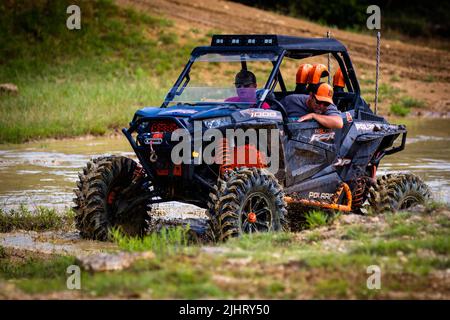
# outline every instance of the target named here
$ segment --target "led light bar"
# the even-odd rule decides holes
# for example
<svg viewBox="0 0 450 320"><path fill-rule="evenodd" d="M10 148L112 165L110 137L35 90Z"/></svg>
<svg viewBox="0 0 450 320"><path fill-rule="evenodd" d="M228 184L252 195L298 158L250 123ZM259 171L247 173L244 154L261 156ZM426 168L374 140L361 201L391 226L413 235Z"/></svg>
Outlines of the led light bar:
<svg viewBox="0 0 450 320"><path fill-rule="evenodd" d="M213 35L211 43L211 46L278 46L276 35Z"/></svg>

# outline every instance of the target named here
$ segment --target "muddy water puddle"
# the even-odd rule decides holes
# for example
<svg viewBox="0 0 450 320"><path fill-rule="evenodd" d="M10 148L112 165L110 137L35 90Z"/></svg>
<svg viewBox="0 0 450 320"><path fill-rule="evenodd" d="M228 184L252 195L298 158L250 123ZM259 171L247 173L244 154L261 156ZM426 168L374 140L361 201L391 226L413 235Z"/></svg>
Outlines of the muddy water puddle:
<svg viewBox="0 0 450 320"><path fill-rule="evenodd" d="M16 145L0 145L0 207L7 210L24 204L31 208L42 205L63 209L71 206L73 195L72 190L75 185L79 171L89 159L97 156L113 154L128 156L134 156L131 148L125 138L121 136L93 138L61 140L38 142ZM385 157L379 170L379 175L387 172L410 171L419 175L429 184L438 200L450 203L450 127L447 119L418 119L401 119L391 120L392 123L406 123L408 130L408 135L406 149L398 154ZM153 206L156 210L173 218L182 217L194 217L204 215L204 210L192 205L171 202Z"/></svg>
<svg viewBox="0 0 450 320"><path fill-rule="evenodd" d="M73 190L76 183L80 169L92 158L100 156L113 154L134 157L134 153L124 137L73 139L31 143L16 145L0 145L0 207L7 210L16 208L23 204L31 208L42 206L54 207L61 210L72 206ZM188 205L174 202L152 205L155 210L169 219L186 218L192 218L204 215L204 210L192 205Z"/></svg>

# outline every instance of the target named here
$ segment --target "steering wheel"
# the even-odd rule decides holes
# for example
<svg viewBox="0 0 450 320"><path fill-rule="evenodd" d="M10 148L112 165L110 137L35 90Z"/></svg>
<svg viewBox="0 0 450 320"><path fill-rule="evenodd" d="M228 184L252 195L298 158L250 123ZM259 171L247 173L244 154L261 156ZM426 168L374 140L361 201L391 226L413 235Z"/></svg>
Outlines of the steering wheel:
<svg viewBox="0 0 450 320"><path fill-rule="evenodd" d="M282 104L280 104L282 103L273 97L270 96L266 97L265 101L270 104L272 110L278 111L282 114L284 130L289 138L291 137L291 133L289 129L288 128L287 123L289 122L288 118L288 114L285 108Z"/></svg>
<svg viewBox="0 0 450 320"><path fill-rule="evenodd" d="M264 100L270 104L272 110L274 110L279 111L282 115L284 124L288 123L288 114L284 106L276 99L268 96L268 97Z"/></svg>

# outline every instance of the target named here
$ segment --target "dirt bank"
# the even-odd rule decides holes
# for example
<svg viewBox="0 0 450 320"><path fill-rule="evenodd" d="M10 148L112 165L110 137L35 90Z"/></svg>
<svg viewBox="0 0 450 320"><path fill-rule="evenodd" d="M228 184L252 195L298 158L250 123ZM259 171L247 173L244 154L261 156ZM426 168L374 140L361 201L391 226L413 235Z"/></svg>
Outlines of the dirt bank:
<svg viewBox="0 0 450 320"><path fill-rule="evenodd" d="M175 21L175 26L181 34L186 33L193 28L224 33L270 33L312 37L323 37L330 28L300 19L293 18L227 1L201 0L118 0L117 3L124 6L130 6L154 14L162 15ZM381 83L391 83L394 76L400 79L394 86L403 90L416 99L423 99L426 103L426 108L433 111L450 112L450 55L448 51L392 40L382 39L381 71ZM360 76L365 73L372 78L375 68L375 53L376 41L375 37L336 29L331 29L332 36L343 42L348 49Z"/></svg>

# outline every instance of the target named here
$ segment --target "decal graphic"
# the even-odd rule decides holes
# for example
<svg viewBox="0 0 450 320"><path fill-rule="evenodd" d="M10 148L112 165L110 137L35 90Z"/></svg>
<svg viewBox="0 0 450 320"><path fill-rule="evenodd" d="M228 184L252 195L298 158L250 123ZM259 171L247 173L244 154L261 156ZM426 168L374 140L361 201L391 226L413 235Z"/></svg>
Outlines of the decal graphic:
<svg viewBox="0 0 450 320"><path fill-rule="evenodd" d="M351 116L350 112L345 112L346 117L347 121L348 122L352 122L353 121L352 114Z"/></svg>
<svg viewBox="0 0 450 320"><path fill-rule="evenodd" d="M330 200L333 195L332 193L326 193L314 192L310 192L308 196L309 198L325 200Z"/></svg>
<svg viewBox="0 0 450 320"><path fill-rule="evenodd" d="M335 132L329 132L327 133L317 133L312 135L310 141L310 142L319 141L323 142L326 141L334 140L335 134Z"/></svg>
<svg viewBox="0 0 450 320"><path fill-rule="evenodd" d="M264 118L279 119L281 120L282 118L280 114L278 112L274 111L270 111L258 109L246 109L239 112L243 115L248 115L253 118L253 117Z"/></svg>
<svg viewBox="0 0 450 320"><path fill-rule="evenodd" d="M358 131L373 131L375 124L371 123L355 123L355 126Z"/></svg>
<svg viewBox="0 0 450 320"><path fill-rule="evenodd" d="M335 166L344 166L351 163L351 159L343 158L338 158L336 162L332 165Z"/></svg>

